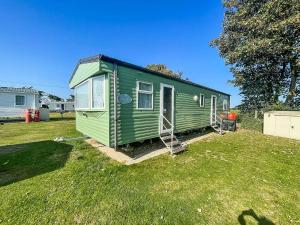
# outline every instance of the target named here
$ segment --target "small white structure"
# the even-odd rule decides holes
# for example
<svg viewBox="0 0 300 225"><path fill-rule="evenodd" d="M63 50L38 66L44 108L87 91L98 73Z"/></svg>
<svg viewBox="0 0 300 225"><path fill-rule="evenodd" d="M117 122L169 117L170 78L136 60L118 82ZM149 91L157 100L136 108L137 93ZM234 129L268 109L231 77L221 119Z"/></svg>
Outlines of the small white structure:
<svg viewBox="0 0 300 225"><path fill-rule="evenodd" d="M264 113L264 134L277 136L300 140L300 111L272 111Z"/></svg>
<svg viewBox="0 0 300 225"><path fill-rule="evenodd" d="M50 102L48 106L50 111L73 111L75 110L74 106L74 102L69 102L63 101L65 102Z"/></svg>
<svg viewBox="0 0 300 225"><path fill-rule="evenodd" d="M40 113L40 120L43 121L49 121L50 120L50 116L49 115L50 110L46 108L41 108L39 109Z"/></svg>
<svg viewBox="0 0 300 225"><path fill-rule="evenodd" d="M39 107L39 93L37 90L30 88L22 88L4 87L0 87L0 117L23 117L26 109L38 109Z"/></svg>

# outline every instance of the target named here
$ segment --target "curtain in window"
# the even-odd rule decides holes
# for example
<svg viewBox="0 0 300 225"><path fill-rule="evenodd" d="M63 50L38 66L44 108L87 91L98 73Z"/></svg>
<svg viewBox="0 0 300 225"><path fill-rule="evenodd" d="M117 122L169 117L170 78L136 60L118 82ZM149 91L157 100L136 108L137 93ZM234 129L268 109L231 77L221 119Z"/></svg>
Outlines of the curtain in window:
<svg viewBox="0 0 300 225"><path fill-rule="evenodd" d="M84 83L75 88L76 96L76 108L81 109L85 109L89 108L89 96L88 92L89 88L88 89L89 83L87 82Z"/></svg>
<svg viewBox="0 0 300 225"><path fill-rule="evenodd" d="M204 103L205 99L204 94L200 94L200 107L204 107Z"/></svg>
<svg viewBox="0 0 300 225"><path fill-rule="evenodd" d="M143 109L150 108L151 110L152 106L152 94L139 93L138 96L138 108L141 108Z"/></svg>
<svg viewBox="0 0 300 225"><path fill-rule="evenodd" d="M92 84L93 92L92 104L92 108L99 109L105 108L104 107L104 95L105 97L104 90L104 84L105 80L104 77L99 77L97 78L93 78Z"/></svg>
<svg viewBox="0 0 300 225"><path fill-rule="evenodd" d="M145 83L139 82L139 90L146 91L151 91L152 93L152 84Z"/></svg>
<svg viewBox="0 0 300 225"><path fill-rule="evenodd" d="M223 102L223 110L228 110L228 104L227 99L224 99Z"/></svg>

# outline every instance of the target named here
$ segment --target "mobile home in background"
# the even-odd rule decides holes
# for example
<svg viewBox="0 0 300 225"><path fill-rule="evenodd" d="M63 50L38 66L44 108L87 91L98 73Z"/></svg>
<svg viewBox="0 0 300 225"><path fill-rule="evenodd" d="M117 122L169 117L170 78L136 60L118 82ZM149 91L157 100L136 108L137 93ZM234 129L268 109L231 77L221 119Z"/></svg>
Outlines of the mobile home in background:
<svg viewBox="0 0 300 225"><path fill-rule="evenodd" d="M0 117L23 117L26 109L38 109L39 107L39 93L37 90L30 88L24 88L4 87L0 87Z"/></svg>
<svg viewBox="0 0 300 225"><path fill-rule="evenodd" d="M75 103L74 102L62 101L53 101L48 104L48 107L50 111L66 111L70 112L75 110L75 105L74 105Z"/></svg>

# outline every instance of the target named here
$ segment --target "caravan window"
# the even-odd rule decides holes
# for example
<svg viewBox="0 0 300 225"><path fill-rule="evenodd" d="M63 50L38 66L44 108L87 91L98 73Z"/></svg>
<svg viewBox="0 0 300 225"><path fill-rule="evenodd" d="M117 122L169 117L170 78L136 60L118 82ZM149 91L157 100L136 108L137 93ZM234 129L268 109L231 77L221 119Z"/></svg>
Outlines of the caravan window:
<svg viewBox="0 0 300 225"><path fill-rule="evenodd" d="M223 111L227 111L228 109L228 103L227 99L224 99L223 102Z"/></svg>
<svg viewBox="0 0 300 225"><path fill-rule="evenodd" d="M205 98L204 94L200 94L200 96L199 100L200 102L199 101L200 106L200 107L204 107L205 99Z"/></svg>
<svg viewBox="0 0 300 225"><path fill-rule="evenodd" d="M75 108L78 109L86 109L84 110L93 109L104 109L105 107L105 77L104 75L102 76L94 77L87 80L81 84L76 87L75 88Z"/></svg>
<svg viewBox="0 0 300 225"><path fill-rule="evenodd" d="M153 85L154 84L145 82L139 81L137 83L137 109L145 109L145 110L149 109L153 109Z"/></svg>
<svg viewBox="0 0 300 225"><path fill-rule="evenodd" d="M92 78L92 108L95 109L104 109L104 100L105 94L104 87L105 77L103 76L100 77Z"/></svg>
<svg viewBox="0 0 300 225"><path fill-rule="evenodd" d="M15 105L18 106L24 106L25 104L25 96L23 95L16 95L15 100Z"/></svg>
<svg viewBox="0 0 300 225"><path fill-rule="evenodd" d="M89 107L89 81L85 81L85 82L79 85L75 88L75 92L76 98L75 104L77 109L88 109Z"/></svg>

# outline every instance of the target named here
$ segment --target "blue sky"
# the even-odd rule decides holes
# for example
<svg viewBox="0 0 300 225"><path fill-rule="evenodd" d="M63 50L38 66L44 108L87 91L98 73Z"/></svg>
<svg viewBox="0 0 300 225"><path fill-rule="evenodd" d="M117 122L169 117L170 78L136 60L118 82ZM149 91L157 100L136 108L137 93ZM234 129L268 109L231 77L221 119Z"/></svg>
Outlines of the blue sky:
<svg viewBox="0 0 300 225"><path fill-rule="evenodd" d="M36 88L64 97L72 93L68 88L68 81L78 59L101 53L142 66L153 63L162 63L176 71L182 71L191 81L224 91L232 95L232 105L234 106L240 103L239 90L227 82L233 77L215 49L208 46L209 41L218 36L221 31L221 24L223 17L223 8L220 0L192 1L160 1L156 0L148 1L137 0L119 1L52 1L42 0L6 1L0 0L0 25L1 29L0 38L0 86L17 86L32 85Z"/></svg>

